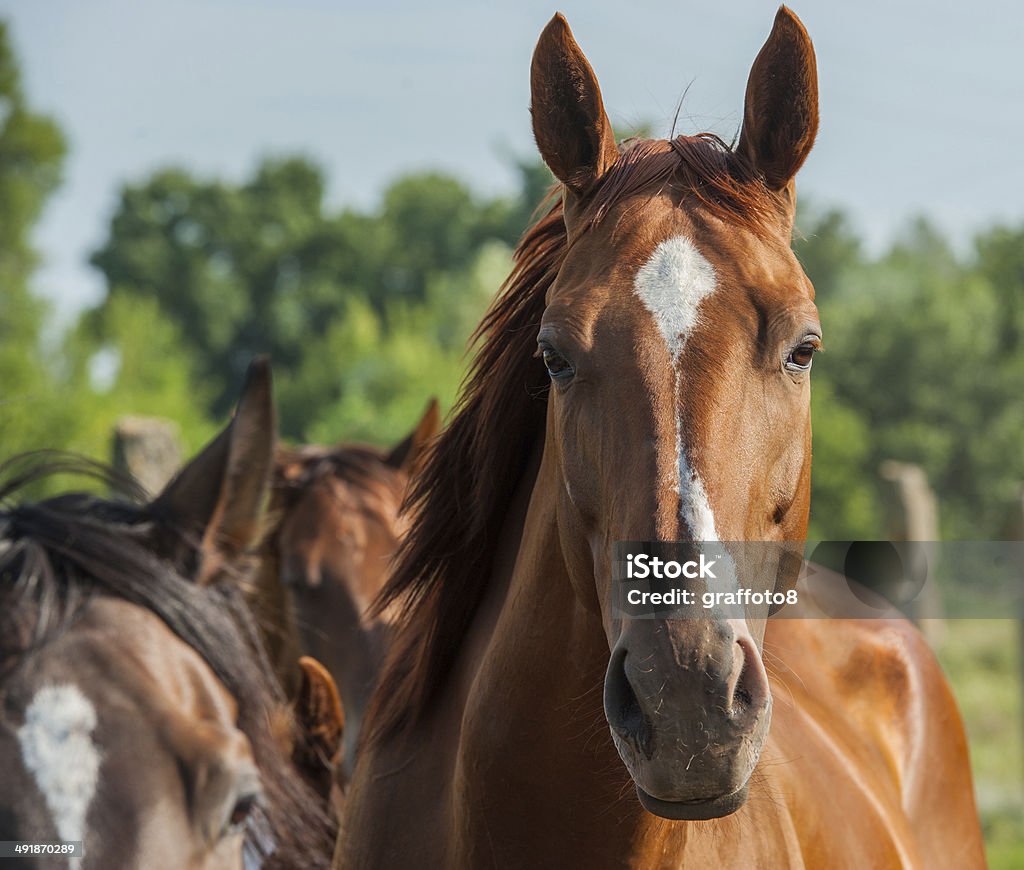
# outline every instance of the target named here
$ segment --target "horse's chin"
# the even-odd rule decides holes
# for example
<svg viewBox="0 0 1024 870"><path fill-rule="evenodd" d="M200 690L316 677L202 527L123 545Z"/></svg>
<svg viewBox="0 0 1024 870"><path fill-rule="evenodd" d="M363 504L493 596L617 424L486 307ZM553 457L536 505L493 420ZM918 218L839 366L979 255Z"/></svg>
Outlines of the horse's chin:
<svg viewBox="0 0 1024 870"><path fill-rule="evenodd" d="M730 794L705 800L672 801L653 797L637 784L636 789L640 802L647 811L662 818L673 820L701 821L719 818L732 814L746 802L749 791L749 781L740 788Z"/></svg>

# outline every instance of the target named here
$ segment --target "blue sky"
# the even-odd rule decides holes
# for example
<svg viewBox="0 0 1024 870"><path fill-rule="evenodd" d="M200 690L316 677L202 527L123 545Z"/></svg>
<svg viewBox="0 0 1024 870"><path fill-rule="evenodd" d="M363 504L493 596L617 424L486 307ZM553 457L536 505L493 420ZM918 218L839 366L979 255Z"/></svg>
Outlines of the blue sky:
<svg viewBox="0 0 1024 870"><path fill-rule="evenodd" d="M528 69L535 38L556 9L564 11L599 77L611 119L618 127L648 121L659 135L667 132L679 98L689 85L679 131L713 130L730 139L739 126L746 73L771 25L776 6L752 0L692 3L552 2L343 2L244 0L181 0L171 3L114 0L0 0L0 15L10 21L31 104L56 116L71 141L64 188L53 199L36 236L46 262L36 284L67 313L100 297L103 284L84 261L104 238L120 185L168 164L240 180L263 155L300 152L319 160L329 172L331 205L372 206L386 182L405 171L434 167L454 171L484 193L508 190L514 181L504 154L533 154L528 111ZM996 221L1024 220L1024 66L1019 41L1024 29L1024 4L983 0L974 4L864 0L852 3L793 2L816 44L820 75L822 124L817 146L798 180L801 195L849 209L861 234L877 249L915 214L928 215L963 245L974 232Z"/></svg>

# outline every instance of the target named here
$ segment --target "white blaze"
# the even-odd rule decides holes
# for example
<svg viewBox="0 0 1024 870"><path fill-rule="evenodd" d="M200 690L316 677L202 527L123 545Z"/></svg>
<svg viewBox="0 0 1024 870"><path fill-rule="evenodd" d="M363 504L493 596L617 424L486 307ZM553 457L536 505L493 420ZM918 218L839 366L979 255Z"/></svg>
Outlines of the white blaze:
<svg viewBox="0 0 1024 870"><path fill-rule="evenodd" d="M661 242L635 277L635 291L652 314L672 357L673 363L677 362L686 340L699 321L699 306L702 300L715 291L717 283L713 267L687 238L679 236Z"/></svg>
<svg viewBox="0 0 1024 870"><path fill-rule="evenodd" d="M25 766L33 776L53 817L59 836L64 840L84 840L86 816L96 789L100 758L90 735L97 725L95 708L76 686L60 685L40 688L25 711L25 721L17 733Z"/></svg>
<svg viewBox="0 0 1024 870"><path fill-rule="evenodd" d="M677 236L661 242L635 277L634 290L652 315L671 356L675 376L676 404L678 408L679 376L675 366L689 336L700 321L699 308L702 301L717 289L717 281L714 269L688 238ZM680 497L681 518L697 541L717 541L714 517L705 488L697 473L690 467L682 437L681 423L676 412L676 450L678 458L678 478L676 487Z"/></svg>

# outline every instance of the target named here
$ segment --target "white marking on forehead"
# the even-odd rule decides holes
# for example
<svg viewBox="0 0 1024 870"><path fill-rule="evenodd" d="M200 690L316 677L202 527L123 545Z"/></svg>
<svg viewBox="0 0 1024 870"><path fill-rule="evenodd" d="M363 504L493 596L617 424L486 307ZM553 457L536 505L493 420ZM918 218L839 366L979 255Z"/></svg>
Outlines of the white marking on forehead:
<svg viewBox="0 0 1024 870"><path fill-rule="evenodd" d="M699 304L717 289L715 270L689 239L678 235L660 243L634 278L635 292L652 315L672 359L673 364L677 362L689 336L699 322ZM677 413L675 419L676 431L677 475L676 490L680 498L680 517L696 541L718 541L714 517L705 488L698 474L690 466L683 441L681 423ZM674 369L675 401L677 408L679 397L679 373Z"/></svg>
<svg viewBox="0 0 1024 870"><path fill-rule="evenodd" d="M687 338L699 321L698 309L702 300L715 291L718 282L713 268L688 238L678 236L666 240L658 245L647 262L638 272L634 281L635 292L651 312L674 361L678 359Z"/></svg>
<svg viewBox="0 0 1024 870"><path fill-rule="evenodd" d="M64 840L84 840L86 815L96 789L100 762L98 750L90 737L98 721L94 707L77 687L70 685L46 686L37 692L25 712L25 721L17 733L25 766L34 777L52 815L59 835Z"/></svg>

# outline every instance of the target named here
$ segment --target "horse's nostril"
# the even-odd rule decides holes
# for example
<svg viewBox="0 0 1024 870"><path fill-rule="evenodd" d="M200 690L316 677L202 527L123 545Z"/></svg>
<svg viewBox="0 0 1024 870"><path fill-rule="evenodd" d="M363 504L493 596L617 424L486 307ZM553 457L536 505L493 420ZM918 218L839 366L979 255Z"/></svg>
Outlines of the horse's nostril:
<svg viewBox="0 0 1024 870"><path fill-rule="evenodd" d="M746 664L745 661L741 673L733 692L733 704L734 708L738 706L745 707L749 706L752 701L752 696L749 690L743 683L743 677L746 670Z"/></svg>
<svg viewBox="0 0 1024 870"><path fill-rule="evenodd" d="M738 638L734 650L734 666L738 672L731 696L731 713L734 719L741 719L748 715L756 715L765 702L767 687L756 649L746 638Z"/></svg>
<svg viewBox="0 0 1024 870"><path fill-rule="evenodd" d="M623 729L632 732L636 732L642 727L644 718L641 708L634 692L623 672L623 681L622 699L620 705L620 724Z"/></svg>
<svg viewBox="0 0 1024 870"><path fill-rule="evenodd" d="M650 759L652 750L652 729L626 673L625 664L627 652L621 649L615 651L610 661L605 681L604 703L606 715L611 726L620 737L632 744L637 751Z"/></svg>

